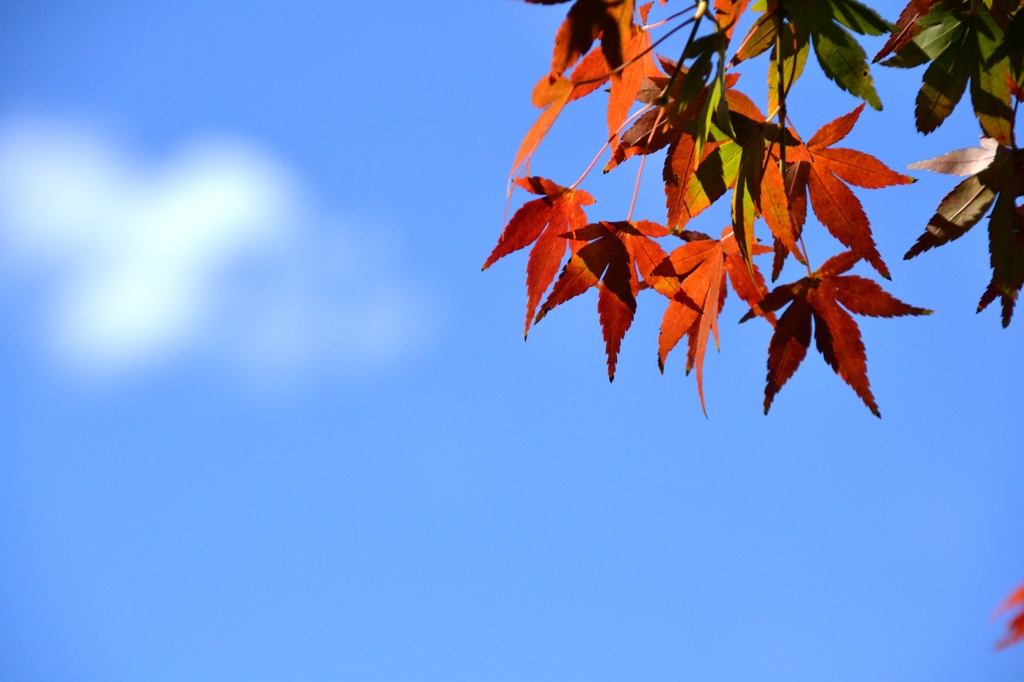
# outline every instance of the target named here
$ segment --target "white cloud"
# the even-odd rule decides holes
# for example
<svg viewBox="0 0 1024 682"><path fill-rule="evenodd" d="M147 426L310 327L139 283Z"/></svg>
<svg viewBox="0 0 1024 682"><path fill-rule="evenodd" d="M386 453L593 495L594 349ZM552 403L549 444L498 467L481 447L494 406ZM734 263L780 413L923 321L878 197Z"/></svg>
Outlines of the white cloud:
<svg viewBox="0 0 1024 682"><path fill-rule="evenodd" d="M426 321L425 302L373 275L392 257L390 245L317 210L304 197L300 184L286 166L252 145L223 137L192 141L162 164L150 163L94 131L80 126L28 119L0 126L0 268L39 285L48 341L61 362L90 375L116 375L197 353L242 366L258 374L288 376L388 362L419 345Z"/></svg>

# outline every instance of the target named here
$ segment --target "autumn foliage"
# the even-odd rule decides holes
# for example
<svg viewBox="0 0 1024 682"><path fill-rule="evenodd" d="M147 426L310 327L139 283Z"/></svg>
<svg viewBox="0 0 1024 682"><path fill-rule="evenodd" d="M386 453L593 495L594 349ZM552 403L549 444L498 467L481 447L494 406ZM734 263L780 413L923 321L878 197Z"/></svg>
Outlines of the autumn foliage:
<svg viewBox="0 0 1024 682"><path fill-rule="evenodd" d="M890 318L931 314L889 295L876 280L849 272L860 262L886 280L891 276L857 192L908 184L915 181L867 153L841 146L867 106L882 110L867 55L855 35L889 36L872 62L898 69L924 67L915 110L916 129L927 135L943 124L967 92L982 133L981 145L953 151L908 167L963 177L943 199L903 258L910 259L959 238L987 216L992 280L980 297L979 312L998 300L1003 326L1009 325L1024 278L1024 210L1016 201L1024 192L1024 153L1015 145L1015 114L1024 90L1024 2L1019 0L912 0L893 24L857 0L716 0L713 7L676 0L635 5L633 0L524 0L531 4L569 6L556 34L550 67L533 88L532 102L541 112L514 156L510 185L533 195L508 220L485 266L528 246L525 333L555 308L594 288L606 351L608 376L613 380L622 341L633 321L642 290L668 299L657 344L660 370L685 338L686 371L695 370L698 393L704 413L703 363L710 338L719 346L719 317L730 288L749 310L740 321L757 319L771 327L764 398L765 414L812 347L876 416L881 416L868 379L866 350L854 315ZM583 97L603 97L607 91L607 139L589 167L570 185L532 174L531 159L565 108ZM806 69L811 52L826 78L864 103L804 138L786 105L789 94ZM595 167L613 171L638 156L632 204L617 214L589 217L595 198L581 187ZM653 219L633 219L647 158L659 153L666 211ZM766 56L768 91L767 114L738 88L737 64ZM843 249L818 265L812 263L802 238L807 228L826 230ZM722 199L729 201L731 221L716 238L693 227L700 214ZM1005 609L1020 608L1003 645L1024 639L1024 587L1009 599ZM776 283L790 257L804 273L795 281L768 288L765 273ZM748 11L751 15L745 34L736 31Z"/></svg>

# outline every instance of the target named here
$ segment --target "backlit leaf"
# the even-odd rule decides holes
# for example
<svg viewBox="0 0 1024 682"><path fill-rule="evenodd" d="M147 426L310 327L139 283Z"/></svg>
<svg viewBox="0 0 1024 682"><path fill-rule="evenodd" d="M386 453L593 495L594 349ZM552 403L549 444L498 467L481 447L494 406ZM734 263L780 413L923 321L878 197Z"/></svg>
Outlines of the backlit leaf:
<svg viewBox="0 0 1024 682"><path fill-rule="evenodd" d="M530 325L539 301L555 278L569 242L561 235L581 228L588 223L582 207L594 203L593 197L583 190L569 190L543 178L526 178L517 180L518 185L542 198L527 202L514 215L504 229L497 245L483 266L485 270L501 258L533 243L527 266L527 305L524 337L529 331Z"/></svg>
<svg viewBox="0 0 1024 682"><path fill-rule="evenodd" d="M862 99L877 110L882 110L882 104L875 89L867 62L866 53L852 36L844 29L833 23L826 23L819 30L812 33L812 40L819 63L826 76L832 80L842 89Z"/></svg>
<svg viewBox="0 0 1024 682"><path fill-rule="evenodd" d="M927 170L957 176L967 176L977 174L991 165L999 151L999 145L993 139L982 137L982 146L962 149L952 151L935 158L910 164L906 168L914 170Z"/></svg>
<svg viewBox="0 0 1024 682"><path fill-rule="evenodd" d="M761 303L761 311L781 309L785 305L789 305L778 321L770 344L764 408L767 413L775 397L800 365L810 344L812 321L816 346L828 365L847 383L875 415L881 417L867 378L866 354L858 326L850 313L884 317L932 314L928 310L907 305L885 292L874 282L845 274L859 258L852 250L831 258L811 275L791 284L776 288Z"/></svg>

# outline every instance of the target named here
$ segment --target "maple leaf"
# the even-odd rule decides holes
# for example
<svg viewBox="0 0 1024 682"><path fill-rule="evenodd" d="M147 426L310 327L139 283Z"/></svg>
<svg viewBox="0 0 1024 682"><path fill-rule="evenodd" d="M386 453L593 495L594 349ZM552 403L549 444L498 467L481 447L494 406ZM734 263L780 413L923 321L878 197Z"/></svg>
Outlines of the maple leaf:
<svg viewBox="0 0 1024 682"><path fill-rule="evenodd" d="M685 138L695 146L697 133L697 116L703 108L709 91L707 86L697 83L697 93L688 92L685 86L692 85L688 79L692 71L683 67L681 71L682 75L668 95L668 102L663 106L656 106L640 116L632 126L622 135L621 140L604 170L609 171L627 159L637 155L654 153ZM656 76L645 76L641 89L637 95L638 101L653 105L668 84L669 78ZM745 96L731 88L740 77L736 74L729 74L726 78L726 102L730 109L742 107L741 100L746 100ZM663 60L670 70L674 70L676 63Z"/></svg>
<svg viewBox="0 0 1024 682"><path fill-rule="evenodd" d="M798 233L794 230L789 210L784 181L780 169L770 160L779 158L781 143L794 150L793 160L808 158L792 130L769 122L751 102L751 112L736 112L734 141L722 145L723 157L730 143L739 146L739 154L732 197L732 223L737 242L747 266L751 268L754 244L754 222L758 216L764 217L775 237L790 245L794 253L799 253L795 243Z"/></svg>
<svg viewBox="0 0 1024 682"><path fill-rule="evenodd" d="M768 109L774 112L779 105L779 53L781 49L783 79L786 92L790 91L795 83L803 73L810 50L810 42L805 35L800 34L791 23L784 23L782 33L772 47L768 68Z"/></svg>
<svg viewBox="0 0 1024 682"><path fill-rule="evenodd" d="M581 228L588 223L583 207L594 203L593 197L585 191L565 188L541 177L519 178L516 184L541 198L527 202L515 213L503 231L496 246L483 266L484 271L502 257L534 243L527 264L527 305L524 338L528 334L531 322L541 298L554 279L569 243L574 253L584 244L567 240L564 234Z"/></svg>
<svg viewBox="0 0 1024 682"><path fill-rule="evenodd" d="M756 268L748 269L741 255L731 227L726 226L719 241L699 233L689 233L692 240L676 249L652 271L653 287L670 300L663 318L659 337L658 364L662 373L668 355L684 336L688 336L687 375L695 367L698 391L703 411L707 414L703 390L703 362L709 336L713 333L719 348L718 318L727 296L726 272L734 290L752 309L757 309L767 292L763 277ZM756 246L755 253L768 253L772 249ZM764 315L774 326L775 318L771 312Z"/></svg>
<svg viewBox="0 0 1024 682"><path fill-rule="evenodd" d="M917 21L922 17L927 15L932 6L936 4L941 0L913 0L903 9L887 41L872 60L875 63L895 52L903 50L924 28Z"/></svg>
<svg viewBox="0 0 1024 682"><path fill-rule="evenodd" d="M701 150L697 133L692 129L683 129L671 145L665 160L664 176L669 228L675 231L683 230L689 221L709 207L731 189L736 187L738 179L743 178L748 204L743 204L752 210L761 198L754 175L760 175L761 167L756 160L763 159L766 139L776 138L777 126L764 122L764 115L749 98L733 88L727 88L723 99L729 110L730 122L735 124L732 138L720 134L721 139L711 139ZM743 229L747 224L740 220L741 249L750 247L742 241L749 235L752 240L752 230ZM751 221L752 215L743 214ZM727 86L736 81L727 80Z"/></svg>
<svg viewBox="0 0 1024 682"><path fill-rule="evenodd" d="M664 237L669 233L665 227L649 221L611 223L602 221L561 236L569 239L589 242L573 254L564 267L550 294L537 315L534 323L539 322L553 308L595 287L599 289L598 300L598 314L606 347L609 381L613 380L621 341L632 322L636 309L636 296L640 289L640 277L650 286L655 286L650 274L665 258L664 250L651 238Z"/></svg>
<svg viewBox="0 0 1024 682"><path fill-rule="evenodd" d="M655 107L637 121L627 134L628 144L617 149L605 172L635 153L649 154L662 148L680 136L684 131L696 139L696 152L699 157L714 129L727 136L734 135L729 112L739 94L729 92L739 75L725 73L725 53L728 43L724 33L717 32L688 43L682 59L695 58L689 68L659 56L664 69L673 75L668 79L661 78L655 71L645 78L637 95L638 100ZM647 136L648 132L659 139L655 145ZM717 70L712 70L712 63L717 55ZM638 139L646 139L642 146L637 144ZM661 122L660 130L651 130Z"/></svg>
<svg viewBox="0 0 1024 682"><path fill-rule="evenodd" d="M1024 286L1024 210L1015 206L1015 199L1023 193L1021 185L1024 178L1024 155L1021 151L1001 146L992 138L983 138L980 147L956 150L933 159L912 164L911 168L969 177L953 188L942 200L923 233L903 258L910 259L930 249L960 238L983 218L992 209L989 219L989 250L993 277L978 305L978 313L999 297L1002 302L1002 325L1009 326L1019 293Z"/></svg>
<svg viewBox="0 0 1024 682"><path fill-rule="evenodd" d="M764 5L765 12L752 26L733 59L733 64L755 57L776 45L779 26L788 25L796 43L794 54L800 54L808 43L812 44L819 64L826 76L842 89L865 101L877 110L881 110L882 104L875 89L865 52L849 31L865 35L882 35L891 30L892 26L871 9L854 0L776 0Z"/></svg>
<svg viewBox="0 0 1024 682"><path fill-rule="evenodd" d="M728 88L724 98L734 130L728 137L720 131L700 150L698 136L690 129L682 128L670 145L663 174L665 185L669 227L675 232L683 230L688 222L724 195L729 189L733 189L732 213L734 230L741 253L750 266L754 241L753 223L757 216L763 216L775 235L781 235L796 253L795 235L787 209L787 200L781 172L766 163L766 153L776 154L776 144L783 135L790 146L799 142L791 130L780 131L777 125L766 121L764 115L751 100L737 90Z"/></svg>
<svg viewBox="0 0 1024 682"><path fill-rule="evenodd" d="M861 258L858 253L847 251L828 260L813 274L794 283L777 287L760 302L759 311L751 310L741 321L790 305L778 319L769 347L768 369L764 406L766 415L776 395L795 372L805 357L811 341L813 319L815 345L828 365L850 386L875 416L881 416L871 391L867 373L866 354L858 326L850 313L885 318L913 315L930 315L933 311L907 305L885 292L876 282L853 275L843 275Z"/></svg>
<svg viewBox="0 0 1024 682"><path fill-rule="evenodd" d="M716 23L727 39L730 38L739 20L749 3L749 0L715 0L714 4L715 12L715 19Z"/></svg>
<svg viewBox="0 0 1024 682"><path fill-rule="evenodd" d="M921 88L917 95L915 113L917 129L924 134L932 133L948 118L964 95L969 82L974 111L985 134L1004 145L1013 145L1014 115L1006 76L1015 69L1005 29L1011 22L1010 13L1017 8L1012 3L957 3L914 0L904 10L892 36L876 57L876 61L896 51L883 65L904 68L929 64L923 75Z"/></svg>
<svg viewBox="0 0 1024 682"><path fill-rule="evenodd" d="M998 617L1014 609L1018 610L1009 623L1006 636L997 644L997 648L1001 649L1018 643L1024 640L1024 584L1011 594L998 609L996 616Z"/></svg>
<svg viewBox="0 0 1024 682"><path fill-rule="evenodd" d="M816 216L829 232L845 246L863 257L886 279L890 278L889 271L878 251L872 235L869 221L860 202L847 184L870 189L914 183L913 178L893 171L875 158L862 152L831 146L842 140L851 132L863 109L863 103L853 111L821 127L806 144L805 148L809 163L806 169L806 181L794 179L789 201L809 193L811 206Z"/></svg>
<svg viewBox="0 0 1024 682"><path fill-rule="evenodd" d="M532 93L532 103L543 110L521 143L513 162L512 175L516 174L523 165L529 161L567 104L586 96L597 90L613 76L601 50L595 49L586 55L573 70L569 78L559 75L554 76L546 75L539 80Z"/></svg>
<svg viewBox="0 0 1024 682"><path fill-rule="evenodd" d="M632 35L633 0L576 0L556 35L551 68L553 74L560 74L575 64L579 58L588 52L595 41L600 37L602 50L609 65L618 69L624 62L624 45ZM571 0L525 0L532 4L562 4Z"/></svg>
<svg viewBox="0 0 1024 682"><path fill-rule="evenodd" d="M574 87L572 81L560 75L553 82L545 75L534 88L533 99L534 105L544 109L521 143L513 162L512 175L516 174L525 162L530 159L572 96Z"/></svg>

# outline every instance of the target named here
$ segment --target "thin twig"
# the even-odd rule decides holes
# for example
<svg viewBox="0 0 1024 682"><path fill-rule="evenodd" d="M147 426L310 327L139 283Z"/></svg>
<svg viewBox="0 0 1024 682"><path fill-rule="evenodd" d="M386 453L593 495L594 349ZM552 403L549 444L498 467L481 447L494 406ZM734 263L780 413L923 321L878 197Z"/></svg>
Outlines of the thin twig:
<svg viewBox="0 0 1024 682"><path fill-rule="evenodd" d="M619 127L608 139L578 180L569 187L570 191L576 189L594 167L605 151L618 136L626 126L630 124L653 108L654 104L648 104L624 121Z"/></svg>
<svg viewBox="0 0 1024 682"><path fill-rule="evenodd" d="M806 267L809 277L813 275L810 265L810 261L809 256L805 242L802 233L799 238L801 248L803 252Z"/></svg>
<svg viewBox="0 0 1024 682"><path fill-rule="evenodd" d="M641 157L637 178L627 219L627 222L631 222L639 190L646 159L654 136L661 122L662 115L664 114L664 108L659 108L655 121L644 147L644 152Z"/></svg>

